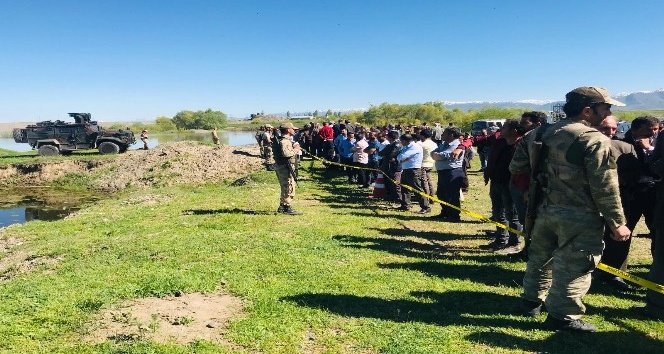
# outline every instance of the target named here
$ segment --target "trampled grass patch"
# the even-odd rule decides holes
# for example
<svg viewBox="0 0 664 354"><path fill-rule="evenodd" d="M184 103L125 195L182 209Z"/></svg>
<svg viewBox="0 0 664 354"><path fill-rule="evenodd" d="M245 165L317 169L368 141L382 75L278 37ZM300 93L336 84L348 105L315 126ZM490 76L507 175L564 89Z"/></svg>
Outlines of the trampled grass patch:
<svg viewBox="0 0 664 354"><path fill-rule="evenodd" d="M664 340L664 324L640 318L628 309L644 300L642 289L620 295L597 283L586 298L589 321L599 326L599 333L583 335L542 331L543 316L532 320L515 315L524 263L480 250L478 246L491 240L484 234L493 228L467 218L456 224L434 221L430 217L378 208L381 203L366 199L369 191L344 184L345 176L305 163L303 167L310 180L299 182L295 208L305 213L299 217L276 215L279 189L273 172L259 172L237 187L227 183L158 188L126 192L91 205L65 220L11 226L1 231L2 237L22 240L8 251L25 253L59 260L56 264L19 272L0 282L0 350L11 352L120 353L302 353L450 353L485 352L616 353L633 352L652 353L661 350ZM139 337L109 339L101 344L85 341L99 313L132 299L172 296L176 291L214 293L222 290L241 298L244 311L231 320L223 336L228 343L196 341L186 345L173 342L161 344ZM479 176L473 175L471 189L463 207L489 215L488 188L483 186ZM631 269L642 276L650 262L647 252L638 252ZM647 239L636 238L633 248L648 248Z"/></svg>

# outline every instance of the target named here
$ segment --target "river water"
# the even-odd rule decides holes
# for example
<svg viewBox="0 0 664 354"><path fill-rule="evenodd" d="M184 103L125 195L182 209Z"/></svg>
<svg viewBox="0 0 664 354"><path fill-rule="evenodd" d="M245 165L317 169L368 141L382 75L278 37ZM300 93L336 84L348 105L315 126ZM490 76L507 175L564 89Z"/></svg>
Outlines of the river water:
<svg viewBox="0 0 664 354"><path fill-rule="evenodd" d="M37 220L50 221L60 219L79 209L82 204L96 200L93 196L85 195L73 195L69 193L55 193L51 191L42 191L38 190L25 192L5 191L0 190L0 228L14 224ZM148 147L152 148L162 143L192 140L207 143L212 143L211 133L179 133L175 134L158 134L150 135ZM255 144L254 132L246 131L219 131L220 142L225 145L236 146ZM28 144L17 144L10 138L0 138L0 148L20 152L24 152L32 150ZM134 145L132 145L131 150L141 148L143 144L139 141Z"/></svg>
<svg viewBox="0 0 664 354"><path fill-rule="evenodd" d="M61 219L75 211L80 209L83 204L100 200L99 196L84 194L73 194L70 192L60 192L44 189L36 189L29 191L2 191L2 196L0 196L0 228L14 224L37 220L51 221Z"/></svg>
<svg viewBox="0 0 664 354"><path fill-rule="evenodd" d="M148 147L153 148L162 143L192 140L207 143L212 143L212 138L211 133L195 133L187 132L185 133L155 134L151 134L148 141ZM254 132L248 131L219 131L219 136L221 144L232 146L237 146L255 144ZM31 150L31 147L27 144L16 143L12 138L0 138L0 148L20 152L26 152ZM131 146L129 150L137 149L142 147L142 143L139 139L139 134L136 133L137 143Z"/></svg>

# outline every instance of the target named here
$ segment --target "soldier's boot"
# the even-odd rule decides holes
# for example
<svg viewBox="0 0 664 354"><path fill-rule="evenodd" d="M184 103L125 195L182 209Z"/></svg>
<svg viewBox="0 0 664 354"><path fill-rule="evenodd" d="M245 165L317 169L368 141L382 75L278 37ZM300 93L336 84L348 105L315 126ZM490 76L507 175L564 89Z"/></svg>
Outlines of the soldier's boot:
<svg viewBox="0 0 664 354"><path fill-rule="evenodd" d="M537 301L538 302L530 301L522 298L522 302L520 307L521 313L524 316L529 317L533 317L537 316L541 313L543 305L541 302Z"/></svg>
<svg viewBox="0 0 664 354"><path fill-rule="evenodd" d="M595 332L596 328L594 325L587 323L579 319L573 320L563 320L557 319L549 315L544 322L544 326L548 329L554 331L567 331L585 333Z"/></svg>
<svg viewBox="0 0 664 354"><path fill-rule="evenodd" d="M283 204L282 204L278 207L277 212L278 213L283 213L285 208Z"/></svg>
<svg viewBox="0 0 664 354"><path fill-rule="evenodd" d="M296 211L290 206L284 206L283 214L294 215L302 215L302 213Z"/></svg>

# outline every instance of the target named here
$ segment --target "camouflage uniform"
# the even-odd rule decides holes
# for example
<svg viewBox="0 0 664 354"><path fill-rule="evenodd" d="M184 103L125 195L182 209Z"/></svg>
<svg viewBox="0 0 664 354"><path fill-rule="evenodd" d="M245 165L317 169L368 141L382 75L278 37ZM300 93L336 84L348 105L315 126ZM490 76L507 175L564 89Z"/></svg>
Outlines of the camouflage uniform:
<svg viewBox="0 0 664 354"><path fill-rule="evenodd" d="M281 136L275 139L274 143L275 163L274 167L281 189L280 204L280 208L290 208L292 200L295 196L295 181L291 171L295 171L295 166L297 153L293 147L290 136Z"/></svg>
<svg viewBox="0 0 664 354"><path fill-rule="evenodd" d="M264 153L264 162L266 166L270 166L270 165L274 164L273 152L273 148L271 142L269 141L274 140L274 136L271 129L267 129L261 136L261 140L263 141Z"/></svg>
<svg viewBox="0 0 664 354"><path fill-rule="evenodd" d="M524 290L522 298L527 301L545 304L550 316L563 321L577 320L585 313L585 307L581 300L590 287L591 274L602 256L604 221L614 227L623 226L626 221L621 206L615 160L609 139L585 122L566 119L547 127L542 136L542 141L548 148L548 155L544 158L541 176L543 188L542 197L537 209L537 216L532 234L532 242L528 251L529 258L524 279ZM523 173L531 170L530 154L537 134L537 130L524 137L517 147L509 169L513 173Z"/></svg>

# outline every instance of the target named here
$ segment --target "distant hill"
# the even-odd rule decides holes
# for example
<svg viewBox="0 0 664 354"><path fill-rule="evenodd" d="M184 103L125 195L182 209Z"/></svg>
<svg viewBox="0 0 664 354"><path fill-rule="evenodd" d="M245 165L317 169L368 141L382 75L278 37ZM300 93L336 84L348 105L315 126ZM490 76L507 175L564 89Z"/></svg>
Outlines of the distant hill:
<svg viewBox="0 0 664 354"><path fill-rule="evenodd" d="M488 101L449 102L443 102L446 108L451 109L457 108L462 110L479 109L488 106L506 108L522 108L545 111L550 111L553 104L560 103L564 103L564 101L521 100L523 101L496 101L492 102ZM664 88L653 91L644 91L628 93L622 93L612 96L618 100L625 103L627 107L621 107L620 110L653 110L664 109Z"/></svg>
<svg viewBox="0 0 664 354"><path fill-rule="evenodd" d="M645 91L619 94L613 97L627 105L624 109L633 110L645 110L664 109L664 88L653 91Z"/></svg>

